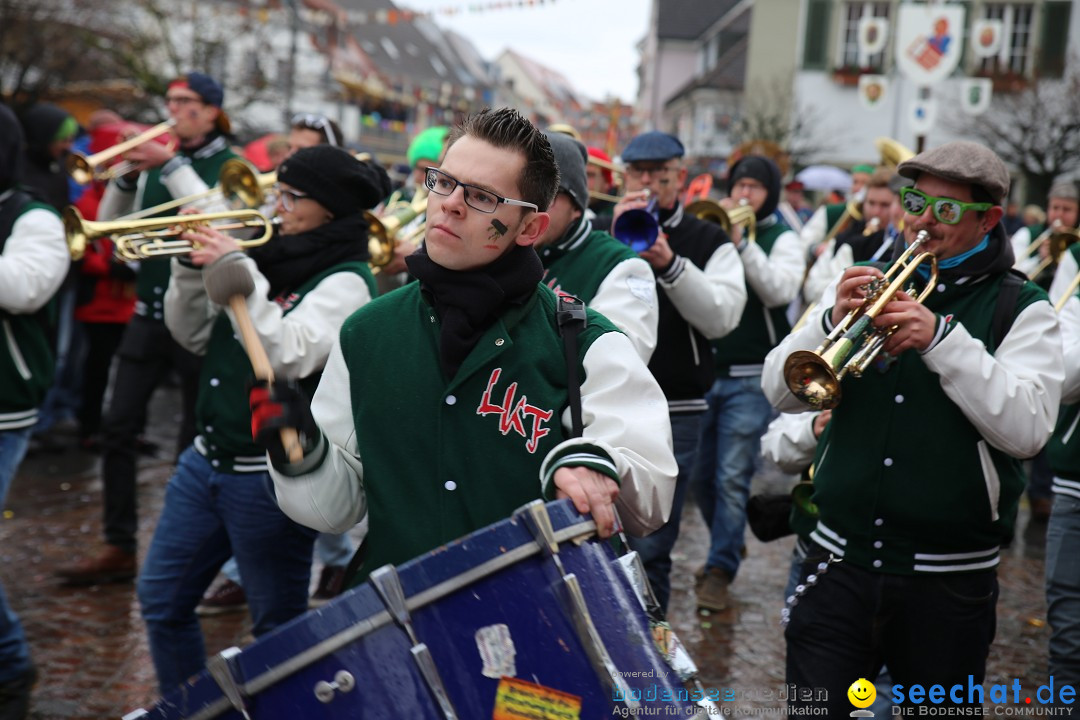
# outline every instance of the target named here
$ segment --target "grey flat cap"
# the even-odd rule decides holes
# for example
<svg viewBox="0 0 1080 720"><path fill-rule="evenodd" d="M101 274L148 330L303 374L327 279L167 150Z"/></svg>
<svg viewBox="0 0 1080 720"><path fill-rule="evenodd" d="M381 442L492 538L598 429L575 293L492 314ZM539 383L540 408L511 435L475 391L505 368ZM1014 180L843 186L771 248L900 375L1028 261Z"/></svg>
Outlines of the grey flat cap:
<svg viewBox="0 0 1080 720"><path fill-rule="evenodd" d="M1053 184L1048 194L1048 198L1053 198L1066 199L1076 201L1080 201L1080 194L1075 183L1071 181L1058 181Z"/></svg>
<svg viewBox="0 0 1080 720"><path fill-rule="evenodd" d="M926 172L950 181L981 186L988 192L994 203L1000 205L1008 193L1010 182L1008 170L1000 158L991 150L980 144L967 141L954 141L923 152L898 166L897 171L902 176L916 180L921 172Z"/></svg>

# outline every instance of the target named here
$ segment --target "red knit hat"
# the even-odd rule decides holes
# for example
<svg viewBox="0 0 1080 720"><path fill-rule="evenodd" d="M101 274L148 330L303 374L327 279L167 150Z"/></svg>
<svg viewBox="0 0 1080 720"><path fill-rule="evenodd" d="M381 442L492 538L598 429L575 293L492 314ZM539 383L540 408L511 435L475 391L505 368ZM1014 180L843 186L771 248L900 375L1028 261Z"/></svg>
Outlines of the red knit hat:
<svg viewBox="0 0 1080 720"><path fill-rule="evenodd" d="M603 161L609 163L613 162L612 161L611 157L602 150L595 147L588 147L587 150L589 156ZM604 178L605 184L609 186L613 185L613 172L608 168L603 166L602 173Z"/></svg>

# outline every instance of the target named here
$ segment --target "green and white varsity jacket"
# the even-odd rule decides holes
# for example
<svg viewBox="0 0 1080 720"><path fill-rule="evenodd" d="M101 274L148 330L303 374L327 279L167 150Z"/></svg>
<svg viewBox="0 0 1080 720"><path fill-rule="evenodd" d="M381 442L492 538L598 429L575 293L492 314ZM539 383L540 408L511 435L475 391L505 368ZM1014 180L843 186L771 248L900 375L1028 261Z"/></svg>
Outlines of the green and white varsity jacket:
<svg viewBox="0 0 1080 720"><path fill-rule="evenodd" d="M318 530L339 533L368 518L366 559L359 580L384 563L401 563L503 518L532 499L554 497L552 482L555 471L562 466L586 466L611 477L621 486L617 506L626 529L637 536L653 531L668 520L676 475L665 397L624 334L592 310L578 342L584 436L571 439L564 349L556 322L556 295L543 284L526 304L508 309L482 336L453 379L444 377L439 360L440 321L416 282L374 300L348 319L329 359L311 409L323 433L318 450L293 467L271 470L279 505L293 520Z"/></svg>
<svg viewBox="0 0 1080 720"><path fill-rule="evenodd" d="M13 225L0 254L0 328L3 336L0 340L0 431L31 427L37 423L38 408L52 383L55 361L49 333L37 315L59 289L66 275L70 261L62 223L57 212L52 207L40 202L30 202L23 207ZM10 190L0 195L0 205L15 193Z"/></svg>
<svg viewBox="0 0 1080 720"><path fill-rule="evenodd" d="M172 277L165 298L165 323L178 343L191 352L204 356L196 409L197 435L194 446L221 472L266 472L266 455L252 439L248 392L254 376L231 310L214 304L205 293L201 270L172 261ZM375 281L366 263L341 263L317 275L287 295L273 300L267 299L268 283L252 260L246 256L240 262L246 263L256 286L246 300L251 318L277 378L308 379L300 384L311 394L343 322L349 315L371 299Z"/></svg>
<svg viewBox="0 0 1080 720"><path fill-rule="evenodd" d="M1049 461L1054 474L1052 485L1053 492L1080 500L1080 438L1077 433L1080 428L1080 297L1075 292L1063 307L1059 316L1065 365L1066 376L1061 399L1063 404L1057 426L1047 447Z"/></svg>
<svg viewBox="0 0 1080 720"><path fill-rule="evenodd" d="M994 352L987 351L996 299L1004 272L989 275L941 280L925 305L938 315L938 333L926 352L906 351L887 369L872 368L861 378L848 377L842 382L843 398L817 448L814 501L822 513L811 538L837 556L866 569L891 574L948 573L980 570L997 565L1000 544L1010 537L1024 478L1017 458L1031 457L1045 445L1056 420L1064 373L1057 317L1045 294L1030 282L1020 291L1011 328ZM802 329L788 337L767 357L762 388L775 407L788 413L806 410L789 392L783 376L783 363L794 350L815 350L829 330L835 283L824 294L821 308Z"/></svg>
<svg viewBox="0 0 1080 720"><path fill-rule="evenodd" d="M570 294L582 300L590 308L602 314L627 335L641 358L648 363L656 347L659 310L655 278L649 265L632 250L606 232L593 230L591 222L583 217L558 244L535 248L545 267L543 282L556 292Z"/></svg>

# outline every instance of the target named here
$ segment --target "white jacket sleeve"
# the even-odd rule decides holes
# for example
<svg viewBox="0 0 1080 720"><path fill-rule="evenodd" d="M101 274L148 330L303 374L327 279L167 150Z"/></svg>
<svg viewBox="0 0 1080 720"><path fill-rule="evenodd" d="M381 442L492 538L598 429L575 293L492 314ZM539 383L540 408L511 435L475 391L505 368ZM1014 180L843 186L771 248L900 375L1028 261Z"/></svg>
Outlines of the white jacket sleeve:
<svg viewBox="0 0 1080 720"><path fill-rule="evenodd" d="M797 474L809 467L813 460L817 448L818 440L814 435L813 424L821 412L807 412L798 414L781 413L771 422L761 439L761 454L776 464L783 472Z"/></svg>
<svg viewBox="0 0 1080 720"><path fill-rule="evenodd" d="M605 316L627 335L639 356L647 365L656 346L659 309L655 278L647 262L639 258L632 258L617 264L600 285L589 306Z"/></svg>
<svg viewBox="0 0 1080 720"><path fill-rule="evenodd" d="M1028 275L1041 263L1041 258L1037 249L1029 253L1026 252L1034 238L1031 235L1029 228L1025 227L1014 233L1010 240L1014 256L1014 268Z"/></svg>
<svg viewBox="0 0 1080 720"><path fill-rule="evenodd" d="M845 243L836 249L834 239L829 242L811 267L806 279L803 290L805 300L809 303L817 300L831 281L854 262L851 246Z"/></svg>
<svg viewBox="0 0 1080 720"><path fill-rule="evenodd" d="M1025 458L1033 456L1045 445L1055 426L1065 376L1061 337L1057 316L1049 302L1034 302L1020 313L993 356L988 353L982 341L973 338L959 322L941 341L921 356L927 367L939 375L943 389L990 445L1014 457Z"/></svg>
<svg viewBox="0 0 1080 720"><path fill-rule="evenodd" d="M304 378L322 369L346 319L354 312L372 299L364 278L352 272L339 272L328 276L304 296L302 302L286 315L276 302L267 298L269 283L249 256L242 259L255 282L255 289L246 299L251 319L277 378ZM238 327L232 309L225 308L234 327Z"/></svg>
<svg viewBox="0 0 1080 720"><path fill-rule="evenodd" d="M800 235L800 239L804 253L808 255L812 250L816 246L823 242L828 232L826 206L822 205L814 212L809 220L804 225Z"/></svg>
<svg viewBox="0 0 1080 720"><path fill-rule="evenodd" d="M672 438L666 398L645 364L633 352L626 337L618 333L606 333L592 344L584 358L585 378L581 387L583 436L565 441L552 449L541 466L540 478L545 490L557 467L575 465L574 456L565 454L568 448L584 444L599 448L611 458L620 481L620 490L616 505L626 530L633 535L644 535L661 527L669 518L675 486L677 467L672 448ZM572 417L568 408L562 415L562 424L569 432Z"/></svg>
<svg viewBox="0 0 1080 720"><path fill-rule="evenodd" d="M335 342L312 402L312 413L322 432L318 448L297 465L287 468L287 474L270 465L270 474L274 484L276 499L283 512L299 524L324 532L335 533L345 532L365 518L367 509L363 483L363 468L359 455L351 403L350 380L339 343Z"/></svg>
<svg viewBox="0 0 1080 720"><path fill-rule="evenodd" d="M1075 293L1063 307L1059 317L1059 323L1061 330L1063 353L1065 365L1065 379L1062 394L1062 403L1069 404L1080 402L1080 298Z"/></svg>
<svg viewBox="0 0 1080 720"><path fill-rule="evenodd" d="M0 308L14 314L27 314L35 312L45 305L59 289L66 275L70 262L63 223L53 211L38 208L24 212L15 221L0 258Z"/></svg>
<svg viewBox="0 0 1080 720"><path fill-rule="evenodd" d="M214 323L220 308L210 301L205 292L201 270L181 263L174 257L171 263L171 270L169 284L164 297L164 321L172 336L181 347L197 355L205 355Z"/></svg>
<svg viewBox="0 0 1080 720"><path fill-rule="evenodd" d="M745 307L747 297L743 266L733 245L726 242L716 249L702 270L685 258L677 257L674 263L681 264L681 270L671 282L659 279L659 283L684 319L710 339L718 339L729 333L737 327Z"/></svg>
<svg viewBox="0 0 1080 720"><path fill-rule="evenodd" d="M1080 270L1075 257L1072 252L1064 252L1061 257L1051 285L1048 294L1052 303L1056 304L1064 295Z"/></svg>
<svg viewBox="0 0 1080 720"><path fill-rule="evenodd" d="M740 254L742 261L746 282L765 306L771 308L787 305L798 296L805 269L805 257L798 236L789 230L781 234L776 240L769 255L757 243L747 245Z"/></svg>
<svg viewBox="0 0 1080 720"><path fill-rule="evenodd" d="M791 393L788 389L783 372L784 365L788 356L798 350L816 350L828 334L825 328L825 314L830 313L834 302L839 275L824 290L814 306L809 310L807 320L800 329L791 333L772 349L766 357L762 373L762 385L763 391L770 403L781 412L790 413L800 413L808 411L808 407Z"/></svg>

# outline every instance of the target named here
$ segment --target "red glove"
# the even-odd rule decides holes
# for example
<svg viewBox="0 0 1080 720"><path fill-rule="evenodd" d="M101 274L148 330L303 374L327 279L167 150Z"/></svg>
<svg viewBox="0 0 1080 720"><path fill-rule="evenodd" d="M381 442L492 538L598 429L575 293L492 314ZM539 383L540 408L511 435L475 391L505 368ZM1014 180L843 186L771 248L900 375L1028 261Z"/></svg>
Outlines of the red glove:
<svg viewBox="0 0 1080 720"><path fill-rule="evenodd" d="M281 433L282 428L294 428L297 432L305 457L317 448L321 434L311 413L309 401L295 380L279 380L270 385L265 381L257 381L249 391L253 440L267 451L274 466L284 466L290 463L282 442Z"/></svg>

